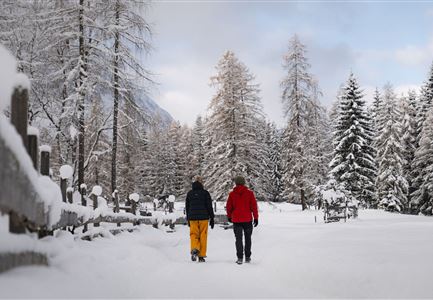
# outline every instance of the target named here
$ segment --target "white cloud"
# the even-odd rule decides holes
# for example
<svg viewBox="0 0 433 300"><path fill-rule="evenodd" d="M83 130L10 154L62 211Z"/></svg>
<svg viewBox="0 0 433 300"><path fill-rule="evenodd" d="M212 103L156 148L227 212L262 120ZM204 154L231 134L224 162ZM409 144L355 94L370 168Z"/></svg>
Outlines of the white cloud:
<svg viewBox="0 0 433 300"><path fill-rule="evenodd" d="M395 50L395 59L400 63L405 65L414 66L422 64L429 61L430 58L432 57L431 52L431 44L424 48L410 45L400 49Z"/></svg>

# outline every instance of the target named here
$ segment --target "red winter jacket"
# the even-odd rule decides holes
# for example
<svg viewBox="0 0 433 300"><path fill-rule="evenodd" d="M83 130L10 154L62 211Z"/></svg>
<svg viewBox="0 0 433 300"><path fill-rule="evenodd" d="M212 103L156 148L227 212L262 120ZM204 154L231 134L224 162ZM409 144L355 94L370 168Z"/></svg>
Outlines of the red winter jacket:
<svg viewBox="0 0 433 300"><path fill-rule="evenodd" d="M250 222L254 219L258 220L258 215L257 202L253 192L246 187L242 185L237 185L230 193L227 201L226 208L228 218L232 220L233 223Z"/></svg>

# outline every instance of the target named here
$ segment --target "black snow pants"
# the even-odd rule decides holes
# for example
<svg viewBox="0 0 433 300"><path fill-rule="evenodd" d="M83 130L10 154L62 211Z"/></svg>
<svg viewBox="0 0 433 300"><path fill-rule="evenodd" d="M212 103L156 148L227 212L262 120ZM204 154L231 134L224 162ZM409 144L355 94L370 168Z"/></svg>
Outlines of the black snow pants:
<svg viewBox="0 0 433 300"><path fill-rule="evenodd" d="M244 222L242 223L233 223L234 232L236 240L236 247L237 257L241 259L243 259L243 255L245 250L245 256L247 257L251 257L251 237L253 230L253 226L252 222ZM244 250L243 241L243 234L245 237L245 248Z"/></svg>

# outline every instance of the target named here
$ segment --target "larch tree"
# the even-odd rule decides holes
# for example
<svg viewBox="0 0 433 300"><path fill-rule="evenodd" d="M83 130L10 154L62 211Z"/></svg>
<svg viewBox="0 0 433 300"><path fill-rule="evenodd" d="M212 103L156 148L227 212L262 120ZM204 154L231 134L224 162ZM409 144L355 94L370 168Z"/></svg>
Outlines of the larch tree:
<svg viewBox="0 0 433 300"><path fill-rule="evenodd" d="M209 107L210 115L207 121L206 131L208 136L206 144L209 150L206 154L205 175L208 188L213 193L213 198L219 201L225 200L233 185L233 177L237 175L243 175L247 180L248 185L254 190L258 185L256 180L260 175L257 165L256 158L259 152L255 128L257 121L263 118L262 107L260 102L258 85L254 83L254 77L243 63L239 61L233 52L227 51L217 65L217 74L211 78L212 85L217 89Z"/></svg>
<svg viewBox="0 0 433 300"><path fill-rule="evenodd" d="M104 19L104 26L107 42L105 43L112 62L111 67L113 95L113 124L112 147L111 182L111 188L113 192L117 186L117 170L118 124L119 106L122 101L131 101L128 92L132 90L142 90L145 82L151 81L149 71L143 67L139 54L143 52L149 52L150 46L146 38L151 32L150 26L144 18L142 13L147 5L146 1L139 0L133 1L109 0L106 4L103 15Z"/></svg>
<svg viewBox="0 0 433 300"><path fill-rule="evenodd" d="M303 209L307 209L307 197L311 198L314 192L314 185L310 180L313 176L310 160L319 153L307 151L312 145L316 131L314 127L321 115L322 108L318 100L319 91L317 82L309 72L310 67L306 55L306 48L295 35L290 41L288 53L285 55L283 64L286 74L281 83L282 93L282 100L284 112L287 122L282 135L282 147L284 198L290 202L301 203Z"/></svg>

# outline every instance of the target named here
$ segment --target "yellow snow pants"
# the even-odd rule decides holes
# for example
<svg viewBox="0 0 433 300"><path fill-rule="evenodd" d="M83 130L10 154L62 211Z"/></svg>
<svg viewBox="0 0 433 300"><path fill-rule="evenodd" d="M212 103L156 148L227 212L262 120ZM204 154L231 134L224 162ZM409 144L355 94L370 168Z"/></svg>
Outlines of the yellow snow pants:
<svg viewBox="0 0 433 300"><path fill-rule="evenodd" d="M189 220L190 228L190 232L191 250L195 249L199 250L199 257L206 257L207 246L207 242L208 226L209 220L191 220L190 222Z"/></svg>

